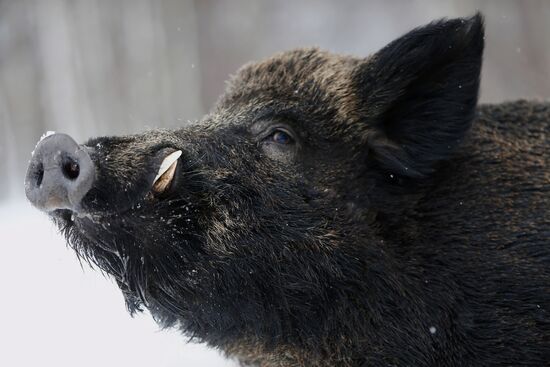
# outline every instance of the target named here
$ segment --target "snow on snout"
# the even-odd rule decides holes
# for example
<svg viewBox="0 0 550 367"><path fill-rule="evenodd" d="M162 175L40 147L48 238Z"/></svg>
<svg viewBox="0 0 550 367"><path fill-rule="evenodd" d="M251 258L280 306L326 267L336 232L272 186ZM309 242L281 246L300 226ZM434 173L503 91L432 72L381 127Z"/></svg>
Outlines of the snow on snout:
<svg viewBox="0 0 550 367"><path fill-rule="evenodd" d="M34 156L34 151L35 153L36 148L40 142L46 138L56 133L55 131L46 131L40 138L38 142L36 143L35 147L31 153L31 156Z"/></svg>

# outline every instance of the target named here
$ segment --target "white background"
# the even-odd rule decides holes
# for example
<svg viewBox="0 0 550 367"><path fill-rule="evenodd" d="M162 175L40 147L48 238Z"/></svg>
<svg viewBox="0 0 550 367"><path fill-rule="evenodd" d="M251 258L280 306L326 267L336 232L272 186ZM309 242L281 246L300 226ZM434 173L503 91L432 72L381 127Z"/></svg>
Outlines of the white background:
<svg viewBox="0 0 550 367"><path fill-rule="evenodd" d="M200 344L187 343L185 338L175 331L160 330L149 315L145 314L131 318L126 311L122 295L115 283L85 265L81 267L73 251L67 247L48 218L24 201L0 204L0 367L28 366L83 367L102 366L131 367L150 366L194 366L207 367L236 366L236 363L225 360L218 351L209 349Z"/></svg>

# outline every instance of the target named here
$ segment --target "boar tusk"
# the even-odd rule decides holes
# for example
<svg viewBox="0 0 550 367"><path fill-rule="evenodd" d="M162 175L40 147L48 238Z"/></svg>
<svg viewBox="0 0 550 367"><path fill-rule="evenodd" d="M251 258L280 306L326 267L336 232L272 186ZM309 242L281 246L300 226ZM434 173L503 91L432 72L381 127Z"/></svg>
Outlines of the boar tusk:
<svg viewBox="0 0 550 367"><path fill-rule="evenodd" d="M153 190L157 192L162 192L168 187L172 180L177 166L177 161L182 154L181 149L170 154L164 159L159 168L159 170L153 182Z"/></svg>

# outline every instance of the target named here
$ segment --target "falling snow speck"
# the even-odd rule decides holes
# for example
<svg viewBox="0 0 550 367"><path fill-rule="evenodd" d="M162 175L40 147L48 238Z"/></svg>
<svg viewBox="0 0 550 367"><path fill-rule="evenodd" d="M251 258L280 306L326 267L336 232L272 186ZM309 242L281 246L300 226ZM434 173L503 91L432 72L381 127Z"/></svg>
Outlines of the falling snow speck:
<svg viewBox="0 0 550 367"><path fill-rule="evenodd" d="M437 330L435 330L437 329L433 326L429 328L429 332L432 334L435 334Z"/></svg>

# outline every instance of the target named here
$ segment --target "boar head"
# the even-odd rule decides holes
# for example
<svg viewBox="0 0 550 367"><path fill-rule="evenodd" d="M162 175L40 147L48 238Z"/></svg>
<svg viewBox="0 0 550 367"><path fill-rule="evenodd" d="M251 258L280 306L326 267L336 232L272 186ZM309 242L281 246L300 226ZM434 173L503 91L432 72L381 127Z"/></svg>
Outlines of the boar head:
<svg viewBox="0 0 550 367"><path fill-rule="evenodd" d="M409 276L402 268L398 249L410 239L395 232L414 205L435 170L449 159L465 135L476 111L483 42L483 21L478 17L439 21L411 31L368 58L340 56L312 48L281 53L266 60L246 65L231 79L227 91L210 113L198 122L176 130L154 130L131 136L94 138L81 145L58 133L40 141L28 171L26 186L29 200L50 214L79 256L115 278L132 313L147 307L160 324L180 327L185 333L214 345L229 348L239 339L274 348L283 345L320 351L328 345L357 344L359 340L380 348L390 338L379 338L381 328L397 330L402 326L427 327L410 316L424 313ZM403 333L389 331L394 341L405 340Z"/></svg>

